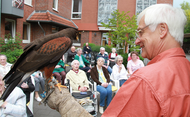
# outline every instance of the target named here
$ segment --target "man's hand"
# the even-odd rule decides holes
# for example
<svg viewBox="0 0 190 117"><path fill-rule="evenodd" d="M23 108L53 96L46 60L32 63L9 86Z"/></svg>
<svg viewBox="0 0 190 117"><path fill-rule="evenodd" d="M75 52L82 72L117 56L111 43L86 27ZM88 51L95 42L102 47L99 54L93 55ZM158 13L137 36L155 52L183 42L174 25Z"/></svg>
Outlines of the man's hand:
<svg viewBox="0 0 190 117"><path fill-rule="evenodd" d="M28 84L23 82L21 86L23 88L29 88Z"/></svg>
<svg viewBox="0 0 190 117"><path fill-rule="evenodd" d="M87 50L86 53L87 54L88 54Z"/></svg>
<svg viewBox="0 0 190 117"><path fill-rule="evenodd" d="M100 85L106 88L108 85L108 83L103 83Z"/></svg>

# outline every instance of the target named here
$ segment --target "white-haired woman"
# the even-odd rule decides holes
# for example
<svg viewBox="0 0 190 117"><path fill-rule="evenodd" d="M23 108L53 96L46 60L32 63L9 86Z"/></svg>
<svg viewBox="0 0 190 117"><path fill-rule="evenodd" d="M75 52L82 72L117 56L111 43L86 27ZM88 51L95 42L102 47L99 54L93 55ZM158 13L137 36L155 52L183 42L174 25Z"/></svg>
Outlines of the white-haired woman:
<svg viewBox="0 0 190 117"><path fill-rule="evenodd" d="M82 54L82 50L83 49L79 48L75 51L77 51L77 55L76 53L74 60L78 60L80 64L79 69L80 69L86 72L90 72L91 67L90 62L86 60L84 56ZM85 65L86 64L90 65L89 66L89 67Z"/></svg>
<svg viewBox="0 0 190 117"><path fill-rule="evenodd" d="M109 74L107 69L104 67L103 66L105 61L104 58L100 57L97 60L97 65L93 68L91 70L91 77L97 84L97 91L100 92L100 101L99 112L102 114L104 112L103 108L105 104L105 100L107 96L107 105L108 107L110 103L112 98L112 88L110 84L109 85L110 79Z"/></svg>
<svg viewBox="0 0 190 117"><path fill-rule="evenodd" d="M120 55L118 55L115 59L116 64L113 66L112 73L113 77L115 80L119 80L120 84L120 88L124 82L128 79L128 75L127 77L128 74L123 64L122 65L123 61L123 57Z"/></svg>
<svg viewBox="0 0 190 117"><path fill-rule="evenodd" d="M109 67L110 65L111 69L115 64L115 59L118 54L116 52L116 48L112 48L112 53L110 53L108 57L109 57L110 63Z"/></svg>
<svg viewBox="0 0 190 117"><path fill-rule="evenodd" d="M72 69L73 70L71 70L66 74L66 78L70 80L70 84L72 88L73 92L74 91L86 92L87 90L88 88L89 90L89 85L85 72L79 69L79 67L80 65L78 60L73 60L71 63Z"/></svg>
<svg viewBox="0 0 190 117"><path fill-rule="evenodd" d="M16 87L15 88L10 94L6 100L5 100L3 104L0 105L0 117L27 117L26 110L26 97L22 90L20 88ZM0 76L0 98L5 90L5 86L2 76Z"/></svg>

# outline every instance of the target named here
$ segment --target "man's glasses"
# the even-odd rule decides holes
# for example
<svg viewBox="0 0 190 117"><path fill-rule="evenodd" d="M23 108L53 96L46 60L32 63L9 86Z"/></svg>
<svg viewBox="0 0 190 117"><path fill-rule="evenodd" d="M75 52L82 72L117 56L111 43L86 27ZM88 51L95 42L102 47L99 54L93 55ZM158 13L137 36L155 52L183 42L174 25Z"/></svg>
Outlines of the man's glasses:
<svg viewBox="0 0 190 117"><path fill-rule="evenodd" d="M143 30L150 25L152 24L150 24L140 29L137 29L135 33L136 33L136 37L140 40L141 37L143 33Z"/></svg>

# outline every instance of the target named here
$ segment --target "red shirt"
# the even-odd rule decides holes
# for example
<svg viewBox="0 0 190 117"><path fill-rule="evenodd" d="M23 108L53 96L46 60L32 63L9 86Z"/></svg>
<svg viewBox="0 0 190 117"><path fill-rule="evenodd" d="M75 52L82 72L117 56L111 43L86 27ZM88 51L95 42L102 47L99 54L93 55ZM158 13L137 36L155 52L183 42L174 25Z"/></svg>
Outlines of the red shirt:
<svg viewBox="0 0 190 117"><path fill-rule="evenodd" d="M163 52L158 55L152 60L151 60L147 66L140 69L135 72L122 86L117 93L108 107L103 114L102 117L158 117L162 116L163 117L190 117L190 63L185 57L184 51L180 48L174 48Z"/></svg>

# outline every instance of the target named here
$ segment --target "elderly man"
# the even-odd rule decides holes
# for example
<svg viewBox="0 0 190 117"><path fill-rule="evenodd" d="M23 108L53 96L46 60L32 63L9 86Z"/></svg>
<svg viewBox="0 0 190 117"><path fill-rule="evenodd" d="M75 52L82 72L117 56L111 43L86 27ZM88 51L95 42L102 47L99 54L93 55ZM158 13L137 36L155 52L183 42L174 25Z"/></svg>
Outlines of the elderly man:
<svg viewBox="0 0 190 117"><path fill-rule="evenodd" d="M10 71L12 64L11 64L7 62L7 58L6 55L0 55L0 75L3 77Z"/></svg>
<svg viewBox="0 0 190 117"><path fill-rule="evenodd" d="M105 60L103 67L105 67L108 71L110 75L112 72L112 70L110 66L109 65L109 60L108 56L105 52L105 48L103 47L100 48L100 52L97 56L97 59L100 57L104 58Z"/></svg>
<svg viewBox="0 0 190 117"><path fill-rule="evenodd" d="M89 47L88 43L85 44L87 45L83 47L84 58L85 56L85 59L88 54L89 56L90 59L91 57L90 51L91 52L92 51L90 45Z"/></svg>
<svg viewBox="0 0 190 117"><path fill-rule="evenodd" d="M77 53L75 50L75 46L73 46L72 45L71 50L68 51L67 61L67 65L68 63L70 65L72 61L73 61L75 56Z"/></svg>
<svg viewBox="0 0 190 117"><path fill-rule="evenodd" d="M137 37L135 43L142 48L142 57L147 58L151 60L146 67L144 67L134 72L131 76L122 86L103 115L102 117L114 117L118 116L122 117L126 116L145 117L185 117L190 117L190 62L186 59L185 54L181 47L183 42L184 28L186 20L184 13L181 9L174 8L170 5L166 4L157 4L151 6L147 8L138 15L137 24L138 22Z"/></svg>

